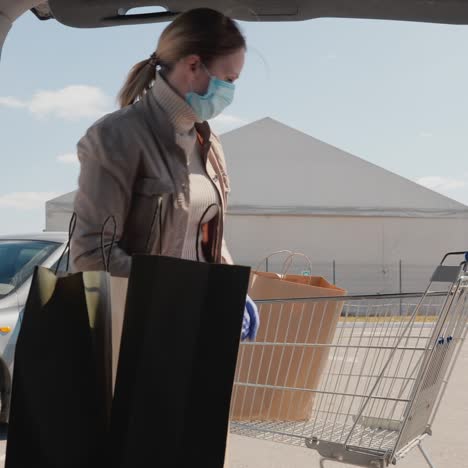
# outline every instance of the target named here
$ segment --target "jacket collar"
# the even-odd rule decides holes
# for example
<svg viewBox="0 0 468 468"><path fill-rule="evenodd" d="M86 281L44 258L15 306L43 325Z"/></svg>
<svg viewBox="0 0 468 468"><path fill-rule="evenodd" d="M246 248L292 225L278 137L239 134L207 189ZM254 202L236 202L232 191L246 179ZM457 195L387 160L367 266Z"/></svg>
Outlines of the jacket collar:
<svg viewBox="0 0 468 468"><path fill-rule="evenodd" d="M185 134L192 132L194 128L194 124L199 120L192 108L170 85L162 75L158 72L153 85L150 91L147 91L154 95L155 99L165 112L167 116L177 132Z"/></svg>
<svg viewBox="0 0 468 468"><path fill-rule="evenodd" d="M144 115L145 119L151 127L158 130L158 132L169 147L177 147L174 128L166 112L157 100L152 92L147 92L145 95L137 104L141 111ZM200 136L203 145L207 146L208 150L211 145L212 134L209 122L205 121L200 123L195 123L195 127L197 132Z"/></svg>
<svg viewBox="0 0 468 468"><path fill-rule="evenodd" d="M195 128L198 134L202 149L202 154L206 165L209 152L211 148L211 138L212 136L210 127L207 121L195 124Z"/></svg>

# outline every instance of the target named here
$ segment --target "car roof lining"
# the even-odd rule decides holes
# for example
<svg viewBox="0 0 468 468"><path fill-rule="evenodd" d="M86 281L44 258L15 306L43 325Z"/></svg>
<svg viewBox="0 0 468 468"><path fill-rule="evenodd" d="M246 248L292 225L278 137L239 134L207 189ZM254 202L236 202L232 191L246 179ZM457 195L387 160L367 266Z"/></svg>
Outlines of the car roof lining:
<svg viewBox="0 0 468 468"><path fill-rule="evenodd" d="M455 24L468 24L468 0L355 0L351 1L335 0L254 0L201 0L194 1L186 0L164 0L160 2L140 0L49 0L50 11L59 22L69 26L85 28L107 27L128 24L140 24L169 21L179 13L195 7L207 7L217 9L236 19L246 21L297 21L318 18L347 18L376 19ZM162 7L164 11L156 11L152 13L126 13L134 7Z"/></svg>

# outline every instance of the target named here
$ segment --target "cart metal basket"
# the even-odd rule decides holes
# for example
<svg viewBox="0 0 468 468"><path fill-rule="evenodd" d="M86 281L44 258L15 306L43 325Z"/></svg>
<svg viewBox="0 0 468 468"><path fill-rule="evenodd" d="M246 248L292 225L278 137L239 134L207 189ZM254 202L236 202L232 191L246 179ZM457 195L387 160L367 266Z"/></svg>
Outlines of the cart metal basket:
<svg viewBox="0 0 468 468"><path fill-rule="evenodd" d="M278 333L276 322L262 322L262 327L269 327L268 341L242 343L239 355L232 407L241 408L242 419L231 417L230 433L315 449L321 456L321 467L328 461L342 462L364 467L384 467L395 464L413 448L418 447L429 466L433 466L421 443L425 437L432 434L432 425L466 335L468 274L465 253L455 252L446 255L434 273L425 293L392 295L356 296L258 301L260 315L272 317L271 308L295 310L295 316L300 315L300 328L321 325L320 318L314 317L315 312L336 306L336 301L343 304L341 316L329 341L312 343L297 339L301 333ZM276 391L275 412L283 417L268 417L267 410L260 419L253 410L254 400L268 406L268 397ZM306 417L299 419L288 416L297 414L296 406L304 407L304 397L311 401ZM321 372L310 381L317 383L313 389L302 385L304 373ZM325 366L317 366L310 349L322 354L326 349ZM279 366L290 371L288 377L280 382L275 373ZM461 255L465 257L462 263L452 266L445 265L447 261ZM256 350L256 366L252 360L252 349ZM303 307L313 302L317 307Z"/></svg>

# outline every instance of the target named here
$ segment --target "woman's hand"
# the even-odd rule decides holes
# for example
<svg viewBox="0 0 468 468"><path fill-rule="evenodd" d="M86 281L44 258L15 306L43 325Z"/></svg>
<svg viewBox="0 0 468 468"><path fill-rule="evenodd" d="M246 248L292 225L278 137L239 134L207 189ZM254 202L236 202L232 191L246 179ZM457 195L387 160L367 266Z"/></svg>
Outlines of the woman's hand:
<svg viewBox="0 0 468 468"><path fill-rule="evenodd" d="M249 296L247 296L242 327L242 331L241 338L243 341L247 339L254 341L257 335L258 330L260 322L257 306Z"/></svg>

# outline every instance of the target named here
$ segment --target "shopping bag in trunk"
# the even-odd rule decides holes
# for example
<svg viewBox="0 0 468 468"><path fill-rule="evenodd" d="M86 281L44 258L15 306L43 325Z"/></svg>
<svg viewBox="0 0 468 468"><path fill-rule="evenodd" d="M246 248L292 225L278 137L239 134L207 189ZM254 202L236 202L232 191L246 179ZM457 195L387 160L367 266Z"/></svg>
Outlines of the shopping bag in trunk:
<svg viewBox="0 0 468 468"><path fill-rule="evenodd" d="M330 283L324 277L293 275L254 271L251 275L249 294L255 300L286 299L299 299L293 302L281 301L260 305L261 326L254 345L247 343L242 345L237 367L231 412L231 420L265 420L296 421L307 420L310 416L314 395L312 390L317 389L321 374L327 362L330 347L324 346L306 346L312 344L326 345L332 343L333 338L343 305L343 301L331 301L307 302L300 299L346 295L346 291Z"/></svg>
<svg viewBox="0 0 468 468"><path fill-rule="evenodd" d="M5 466L9 468L100 468L104 466L106 441L110 417L111 399L111 334L109 275L104 272L91 272L59 275L56 271L37 266L34 273L16 345L11 407Z"/></svg>
<svg viewBox="0 0 468 468"><path fill-rule="evenodd" d="M111 439L113 468L136 468L152 466L171 467L204 466L212 468L222 468L225 454L230 399L231 395L250 269L245 267L201 263L165 257L140 255L133 257L131 274L129 280L112 415Z"/></svg>

